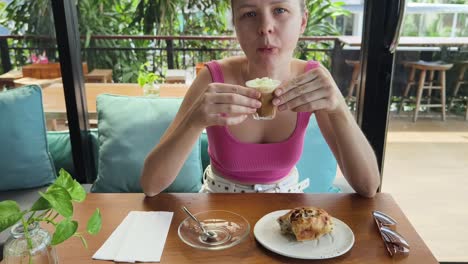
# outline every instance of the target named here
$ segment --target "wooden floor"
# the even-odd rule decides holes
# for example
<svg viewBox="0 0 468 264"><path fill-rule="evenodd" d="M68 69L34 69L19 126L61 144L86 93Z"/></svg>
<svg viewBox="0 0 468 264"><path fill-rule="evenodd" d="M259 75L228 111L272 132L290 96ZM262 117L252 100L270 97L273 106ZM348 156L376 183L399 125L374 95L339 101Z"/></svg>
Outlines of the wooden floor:
<svg viewBox="0 0 468 264"><path fill-rule="evenodd" d="M461 261L468 262L468 122L459 117L452 117L444 122L437 118L423 118L414 123L407 118L392 118L389 124L382 190L392 194L424 240L439 261Z"/></svg>
<svg viewBox="0 0 468 264"><path fill-rule="evenodd" d="M468 122L459 116L451 116L443 123L437 116L421 118L414 124L409 117L392 117L389 122L382 188L383 192L391 193L425 242L440 262L468 262Z"/></svg>

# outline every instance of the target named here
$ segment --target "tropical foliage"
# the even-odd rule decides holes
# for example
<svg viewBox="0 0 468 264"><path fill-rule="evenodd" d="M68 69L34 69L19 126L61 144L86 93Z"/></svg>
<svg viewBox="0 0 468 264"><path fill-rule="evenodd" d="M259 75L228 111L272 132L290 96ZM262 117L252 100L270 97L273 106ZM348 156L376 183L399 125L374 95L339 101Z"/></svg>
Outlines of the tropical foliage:
<svg viewBox="0 0 468 264"><path fill-rule="evenodd" d="M229 0L139 0L130 26L136 28L141 32L148 35L177 35L187 33L194 34L224 34L227 29L227 24L226 15L229 10Z"/></svg>
<svg viewBox="0 0 468 264"><path fill-rule="evenodd" d="M160 67L153 67L159 75L163 75L167 64L165 48L172 45L185 51L174 53L174 66L179 67L183 65L194 65L199 62L222 57L232 54L238 47L237 43L230 41L169 40L145 40L92 38L97 35L201 35L216 36L233 34L229 19L229 0L104 0L100 1L90 0L76 0L79 24L79 30L82 37L83 60L88 62L89 68L112 68L114 72L114 80L120 82L136 82L140 66L149 60ZM33 1L13 0L0 17L0 24L10 28L12 34L27 35L55 36L53 17L51 9L50 0L37 0ZM308 1L307 7L310 17L305 36L334 35L338 34L333 22L337 15L347 14L342 8L343 3L329 0ZM56 59L55 43L51 43L50 39L35 41L29 39L21 43L17 40L11 41L10 46L29 46L32 51L39 52L43 49L48 49L49 59ZM328 48L327 44L301 43L298 49L298 57L312 57L303 50L314 48ZM30 53L17 49L14 55L14 63L18 66L25 64ZM325 53L312 54L315 59L326 59ZM217 50L208 54L202 50ZM231 51L221 51L227 48Z"/></svg>
<svg viewBox="0 0 468 264"><path fill-rule="evenodd" d="M307 1L307 8L309 15L308 23L303 36L327 36L340 35L340 33L337 29L334 23L336 17L343 15L348 16L349 12L343 9L344 2L334 2L330 0L318 0L314 1ZM326 65L330 64L329 57L324 52L320 53L308 54L303 50L308 49L330 49L331 44L326 42L316 43L310 43L302 42L298 44L298 57L303 59L312 58L321 62Z"/></svg>
<svg viewBox="0 0 468 264"><path fill-rule="evenodd" d="M455 18L456 27L454 34L456 36L463 37L468 36L468 14L464 13L458 13L456 18L452 13L437 13L433 13L411 14L407 14L403 25L402 36L416 36L439 37L450 37L452 33L452 27L453 19ZM460 4L464 5L468 4L467 0L412 0L411 3L443 4Z"/></svg>

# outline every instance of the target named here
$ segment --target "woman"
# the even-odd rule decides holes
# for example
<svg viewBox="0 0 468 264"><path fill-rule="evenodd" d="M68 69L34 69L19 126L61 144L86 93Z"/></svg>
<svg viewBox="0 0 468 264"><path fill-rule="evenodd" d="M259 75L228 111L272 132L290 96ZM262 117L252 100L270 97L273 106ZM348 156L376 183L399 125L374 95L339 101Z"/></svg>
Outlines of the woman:
<svg viewBox="0 0 468 264"><path fill-rule="evenodd" d="M299 159L302 149L305 131L310 116L314 113L321 131L348 182L355 191L365 197L373 197L380 183L380 179L375 156L372 149L356 123L330 73L316 62L293 59L293 53L299 38L308 23L304 0L232 0L233 22L238 40L246 56L228 58L218 61L210 62L199 74L187 93L178 113L158 144L146 158L141 180L142 188L147 196L154 196L169 186L174 180L197 139L205 128L207 129L211 164L205 172L202 192L271 192L301 192L308 184L298 183L298 173L294 166ZM275 91L273 104L278 106L278 114L272 121L254 121L251 116L261 104L259 100L260 92L245 86L246 81L266 76L283 82Z"/></svg>

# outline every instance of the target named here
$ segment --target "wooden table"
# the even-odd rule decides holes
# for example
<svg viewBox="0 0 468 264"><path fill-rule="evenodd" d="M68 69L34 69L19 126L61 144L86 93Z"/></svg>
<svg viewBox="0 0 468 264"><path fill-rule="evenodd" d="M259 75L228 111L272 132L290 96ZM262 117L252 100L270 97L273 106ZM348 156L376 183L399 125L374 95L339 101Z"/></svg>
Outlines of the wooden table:
<svg viewBox="0 0 468 264"><path fill-rule="evenodd" d="M113 73L111 69L95 69L90 72L91 73L85 74L84 79L85 77L86 82L91 83L111 83L112 81L112 73Z"/></svg>
<svg viewBox="0 0 468 264"><path fill-rule="evenodd" d="M310 263L311 261L299 260L281 256L266 249L256 241L253 232L254 225L261 217L270 212L305 205L317 206L323 208L335 217L343 221L353 230L355 237L355 243L351 250L345 254L336 258L318 261L317 263L414 263L434 264L438 263L434 257L394 200L389 194L378 193L374 199L363 198L355 194L180 194L166 193L150 198L145 198L143 194L89 194L84 202L75 204L74 217L80 224L78 231L84 231L86 227L86 221L92 214L96 207L100 208L103 219L103 226L101 232L95 236L86 235L89 249L84 249L79 238L72 238L57 247L60 263L107 263L103 261L92 260L92 256L101 246L127 215L131 211L170 211L174 214L160 263ZM180 209L184 204L193 212L221 209L235 212L245 217L251 225L250 235L240 244L228 249L217 251L208 251L191 248L179 239L177 231L180 223L187 217ZM371 214L372 210L380 210L390 215L398 222L396 230L405 237L410 244L411 250L410 254L405 257L400 256L391 258L385 248Z"/></svg>
<svg viewBox="0 0 468 264"><path fill-rule="evenodd" d="M15 87L19 87L27 85L39 85L43 88L46 88L51 85L57 83L61 83L62 81L62 77L50 79L40 79L28 77L22 77L24 78L17 79L13 81L15 86Z"/></svg>
<svg viewBox="0 0 468 264"><path fill-rule="evenodd" d="M96 119L96 99L99 94L111 94L131 96L144 96L142 88L138 84L130 83L85 83L87 103L87 107L90 119ZM44 111L48 119L66 119L66 110L63 86L63 83L57 83L43 89L43 99ZM160 90L160 97L183 97L188 90L188 86L184 84L162 84Z"/></svg>
<svg viewBox="0 0 468 264"><path fill-rule="evenodd" d="M15 70L11 70L11 71L5 73L1 75L0 76L0 91L5 86L10 88L15 87L14 80L19 79L23 77L22 71Z"/></svg>

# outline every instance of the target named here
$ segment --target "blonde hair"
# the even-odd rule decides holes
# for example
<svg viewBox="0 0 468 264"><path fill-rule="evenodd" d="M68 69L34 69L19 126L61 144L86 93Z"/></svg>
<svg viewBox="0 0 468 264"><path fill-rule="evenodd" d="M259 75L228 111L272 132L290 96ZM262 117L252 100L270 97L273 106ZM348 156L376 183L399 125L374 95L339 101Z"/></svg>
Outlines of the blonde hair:
<svg viewBox="0 0 468 264"><path fill-rule="evenodd" d="M300 4L301 10L303 13L306 11L306 0L299 0ZM233 0L229 1L231 2L231 11L233 19L234 21L234 10L232 8L233 4Z"/></svg>

